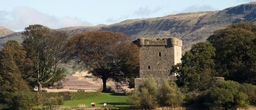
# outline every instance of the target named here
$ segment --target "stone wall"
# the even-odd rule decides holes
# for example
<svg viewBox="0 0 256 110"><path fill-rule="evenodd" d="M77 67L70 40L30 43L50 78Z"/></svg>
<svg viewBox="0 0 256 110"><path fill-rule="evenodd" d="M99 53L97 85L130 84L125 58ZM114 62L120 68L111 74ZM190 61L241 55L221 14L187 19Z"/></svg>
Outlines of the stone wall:
<svg viewBox="0 0 256 110"><path fill-rule="evenodd" d="M175 78L174 76L170 76L171 67L176 64L181 62L182 52L182 42L180 39L174 38L140 38L137 40L137 44L140 48L140 78L136 79L135 82L135 88L139 86L143 81L143 80L147 78L152 77L156 79L166 79L170 80Z"/></svg>

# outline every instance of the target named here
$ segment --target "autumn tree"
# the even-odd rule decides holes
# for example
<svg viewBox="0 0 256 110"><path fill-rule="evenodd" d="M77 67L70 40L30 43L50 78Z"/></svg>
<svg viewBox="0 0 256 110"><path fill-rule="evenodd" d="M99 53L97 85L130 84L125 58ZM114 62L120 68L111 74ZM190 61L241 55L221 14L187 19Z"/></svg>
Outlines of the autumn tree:
<svg viewBox="0 0 256 110"><path fill-rule="evenodd" d="M44 26L40 25L30 25L29 27L25 28L25 30L22 34L24 40L22 44L27 52L26 56L31 60L29 68L25 74L29 74L29 78L32 83L36 86L38 87L38 91L41 91L42 85L43 84L47 83L52 80L56 77L60 75L63 76L64 72L64 69L59 67L59 65L63 58L65 58L66 50L65 46L68 40L68 36L66 33L54 30L50 30L50 29Z"/></svg>
<svg viewBox="0 0 256 110"><path fill-rule="evenodd" d="M73 47L72 56L74 58L84 63L84 67L92 72L94 76L95 76L102 79L103 85L103 91L107 91L106 83L108 79L112 79L116 81L121 81L127 78L130 74L134 72L138 72L139 61L138 58L138 47L134 44L132 43L131 39L124 34L123 33L115 32L100 31L98 32L88 32L74 35L70 40L70 44L69 42L70 47Z"/></svg>
<svg viewBox="0 0 256 110"><path fill-rule="evenodd" d="M224 76L226 80L227 79L238 81L238 82L243 83L245 82L248 83L256 84L256 31L256 27L253 23L243 22L239 22L241 23L231 25L226 27L225 29L221 29L214 32L214 34L210 36L207 40L216 48L216 56L215 58L216 70L220 76Z"/></svg>
<svg viewBox="0 0 256 110"><path fill-rule="evenodd" d="M139 77L139 70L140 66L139 61L139 47L136 45L132 44L128 47L124 47L124 49L127 48L126 51L128 52L123 52L123 54L119 54L125 58L124 60L124 64L122 66L120 70L125 73L128 78L129 86L130 88L134 88L135 84L135 78Z"/></svg>
<svg viewBox="0 0 256 110"><path fill-rule="evenodd" d="M177 80L178 87L179 86L183 87L183 90L188 91L200 91L205 90L210 87L212 78L215 74L215 69L214 71L215 64L214 64L215 48L209 43L199 42L201 43L194 44L190 50L185 53L182 57L182 63L174 66L173 67L171 71L173 72L171 73L178 73Z"/></svg>
<svg viewBox="0 0 256 110"><path fill-rule="evenodd" d="M32 107L34 103L33 99L29 97L27 95L21 94L24 93L29 94L30 89L26 81L22 78L21 69L26 60L26 52L22 46L15 41L8 41L0 52L0 108L11 109L28 109ZM19 99L15 98L19 97Z"/></svg>

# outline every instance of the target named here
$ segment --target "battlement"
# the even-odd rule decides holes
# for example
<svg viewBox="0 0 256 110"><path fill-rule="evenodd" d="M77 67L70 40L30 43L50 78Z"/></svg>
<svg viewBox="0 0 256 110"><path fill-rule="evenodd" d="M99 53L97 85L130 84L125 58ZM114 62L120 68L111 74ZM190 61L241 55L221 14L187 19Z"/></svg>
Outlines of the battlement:
<svg viewBox="0 0 256 110"><path fill-rule="evenodd" d="M181 47L182 45L182 41L180 39L174 38L139 38L138 41L138 45L141 46L164 46L168 47L179 46Z"/></svg>
<svg viewBox="0 0 256 110"><path fill-rule="evenodd" d="M170 77L170 73L173 66L178 63L181 63L182 51L182 42L180 39L176 38L140 38L135 41L135 42L140 48L140 78L136 78L135 81L135 89L138 90L139 85L141 85L144 79L151 77L154 77L159 82L163 79L172 80L176 78L176 77L172 75Z"/></svg>

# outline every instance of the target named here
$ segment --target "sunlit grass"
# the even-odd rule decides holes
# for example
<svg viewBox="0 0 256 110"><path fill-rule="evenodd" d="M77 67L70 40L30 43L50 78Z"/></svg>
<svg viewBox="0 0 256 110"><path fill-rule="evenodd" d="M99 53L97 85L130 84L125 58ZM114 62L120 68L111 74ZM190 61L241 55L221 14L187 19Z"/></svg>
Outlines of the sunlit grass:
<svg viewBox="0 0 256 110"><path fill-rule="evenodd" d="M127 101L128 96L127 96L123 94L104 93L99 92L78 92L73 94L72 100L68 100L64 102L64 106L74 107L80 105L87 105L85 106L90 107L92 102L94 102L96 103L96 107L102 107L104 103L107 103L108 105L112 105L116 107L129 107L131 106Z"/></svg>

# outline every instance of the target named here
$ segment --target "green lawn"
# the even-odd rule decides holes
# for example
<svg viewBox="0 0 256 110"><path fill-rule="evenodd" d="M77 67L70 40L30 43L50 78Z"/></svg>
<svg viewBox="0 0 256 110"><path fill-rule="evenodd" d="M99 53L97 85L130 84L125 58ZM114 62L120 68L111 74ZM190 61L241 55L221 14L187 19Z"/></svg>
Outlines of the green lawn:
<svg viewBox="0 0 256 110"><path fill-rule="evenodd" d="M77 106L81 104L83 104L87 106L88 107L90 107L92 102L94 102L96 103L96 107L102 107L104 103L108 103L106 104L111 105L118 107L128 107L132 106L128 104L127 101L128 96L121 94L106 93L96 92L76 92L78 93L74 93L73 96L72 100L68 100L64 102L64 106L67 106L72 107Z"/></svg>

